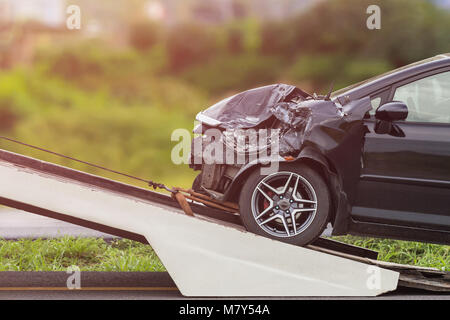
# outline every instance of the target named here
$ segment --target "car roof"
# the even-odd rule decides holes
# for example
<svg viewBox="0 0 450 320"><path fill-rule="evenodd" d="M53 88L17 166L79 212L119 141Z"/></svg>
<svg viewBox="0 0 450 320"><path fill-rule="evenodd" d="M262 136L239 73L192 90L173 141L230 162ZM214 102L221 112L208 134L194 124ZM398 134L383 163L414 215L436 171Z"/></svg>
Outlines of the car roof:
<svg viewBox="0 0 450 320"><path fill-rule="evenodd" d="M418 74L443 67L450 66L450 53L444 53L430 58L413 63L367 80L337 91L333 94L333 98L340 98L347 97L351 100L360 98L377 91L396 82L402 81Z"/></svg>

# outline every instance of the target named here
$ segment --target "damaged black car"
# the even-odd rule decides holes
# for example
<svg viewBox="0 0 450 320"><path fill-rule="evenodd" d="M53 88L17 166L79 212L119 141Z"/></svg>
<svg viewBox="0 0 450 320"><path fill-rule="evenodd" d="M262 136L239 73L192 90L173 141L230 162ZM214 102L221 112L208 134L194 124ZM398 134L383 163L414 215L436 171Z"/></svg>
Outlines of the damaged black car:
<svg viewBox="0 0 450 320"><path fill-rule="evenodd" d="M195 191L204 193L218 200L238 203L242 224L251 232L296 245L306 245L316 240L331 223L333 236L347 234L446 244L450 244L450 54L443 54L398 69L326 95L310 94L292 85L276 84L250 90L225 99L197 115L198 125L194 131L190 167L200 171L192 186Z"/></svg>

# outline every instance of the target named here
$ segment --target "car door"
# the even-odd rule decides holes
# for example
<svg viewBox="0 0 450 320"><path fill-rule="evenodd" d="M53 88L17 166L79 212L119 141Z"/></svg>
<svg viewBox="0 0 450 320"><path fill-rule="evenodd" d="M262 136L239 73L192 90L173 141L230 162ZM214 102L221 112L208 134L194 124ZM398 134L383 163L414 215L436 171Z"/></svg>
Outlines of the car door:
<svg viewBox="0 0 450 320"><path fill-rule="evenodd" d="M403 101L408 107L408 116L406 120L393 123L398 128L396 136L388 134L376 134L375 129L376 119L367 120L367 126L370 132L366 135L362 163L362 173L357 189L357 194L352 212L352 218L357 221L374 222L387 224L450 231L450 72L448 68L427 73L393 85L385 101Z"/></svg>

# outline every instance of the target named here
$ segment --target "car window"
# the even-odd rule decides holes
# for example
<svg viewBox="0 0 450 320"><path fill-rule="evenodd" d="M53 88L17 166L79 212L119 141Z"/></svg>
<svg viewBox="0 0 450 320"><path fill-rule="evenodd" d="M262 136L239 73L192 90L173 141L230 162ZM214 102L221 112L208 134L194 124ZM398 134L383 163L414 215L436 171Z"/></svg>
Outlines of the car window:
<svg viewBox="0 0 450 320"><path fill-rule="evenodd" d="M376 109L380 106L381 101L381 97L377 97L372 99L371 100L371 104L373 109L371 110L371 114L374 114Z"/></svg>
<svg viewBox="0 0 450 320"><path fill-rule="evenodd" d="M341 95L353 89L363 85L374 81L392 74L397 73L404 70L420 65L430 62L439 60L447 58L447 55L443 54L445 55L440 55L433 57L404 66L379 75L373 77L355 84L349 86L338 90L332 93L331 97L333 98Z"/></svg>
<svg viewBox="0 0 450 320"><path fill-rule="evenodd" d="M407 84L396 89L393 99L393 101L403 101L408 107L409 114L406 121L425 122L450 123L450 72L443 72Z"/></svg>
<svg viewBox="0 0 450 320"><path fill-rule="evenodd" d="M381 102L381 97L371 97L371 101L372 109L366 114L366 118L370 118L370 117L375 115L377 108L380 106Z"/></svg>
<svg viewBox="0 0 450 320"><path fill-rule="evenodd" d="M390 92L390 87L388 88L384 88L381 92L379 91L376 93L371 95L370 98L371 103L372 107L372 110L369 111L368 116L368 117L373 116L375 115L376 111L381 104L385 101L386 101Z"/></svg>

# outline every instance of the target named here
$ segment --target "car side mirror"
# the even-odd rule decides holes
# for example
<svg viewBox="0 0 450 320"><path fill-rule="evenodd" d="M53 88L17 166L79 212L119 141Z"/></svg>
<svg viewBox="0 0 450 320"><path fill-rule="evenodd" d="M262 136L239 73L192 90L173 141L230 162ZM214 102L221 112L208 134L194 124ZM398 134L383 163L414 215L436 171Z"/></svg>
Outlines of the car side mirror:
<svg viewBox="0 0 450 320"><path fill-rule="evenodd" d="M390 102L385 104L381 106L376 110L375 117L377 119L383 121L393 122L394 121L401 121L406 119L408 115L408 109L405 103L396 101L392 102Z"/></svg>

